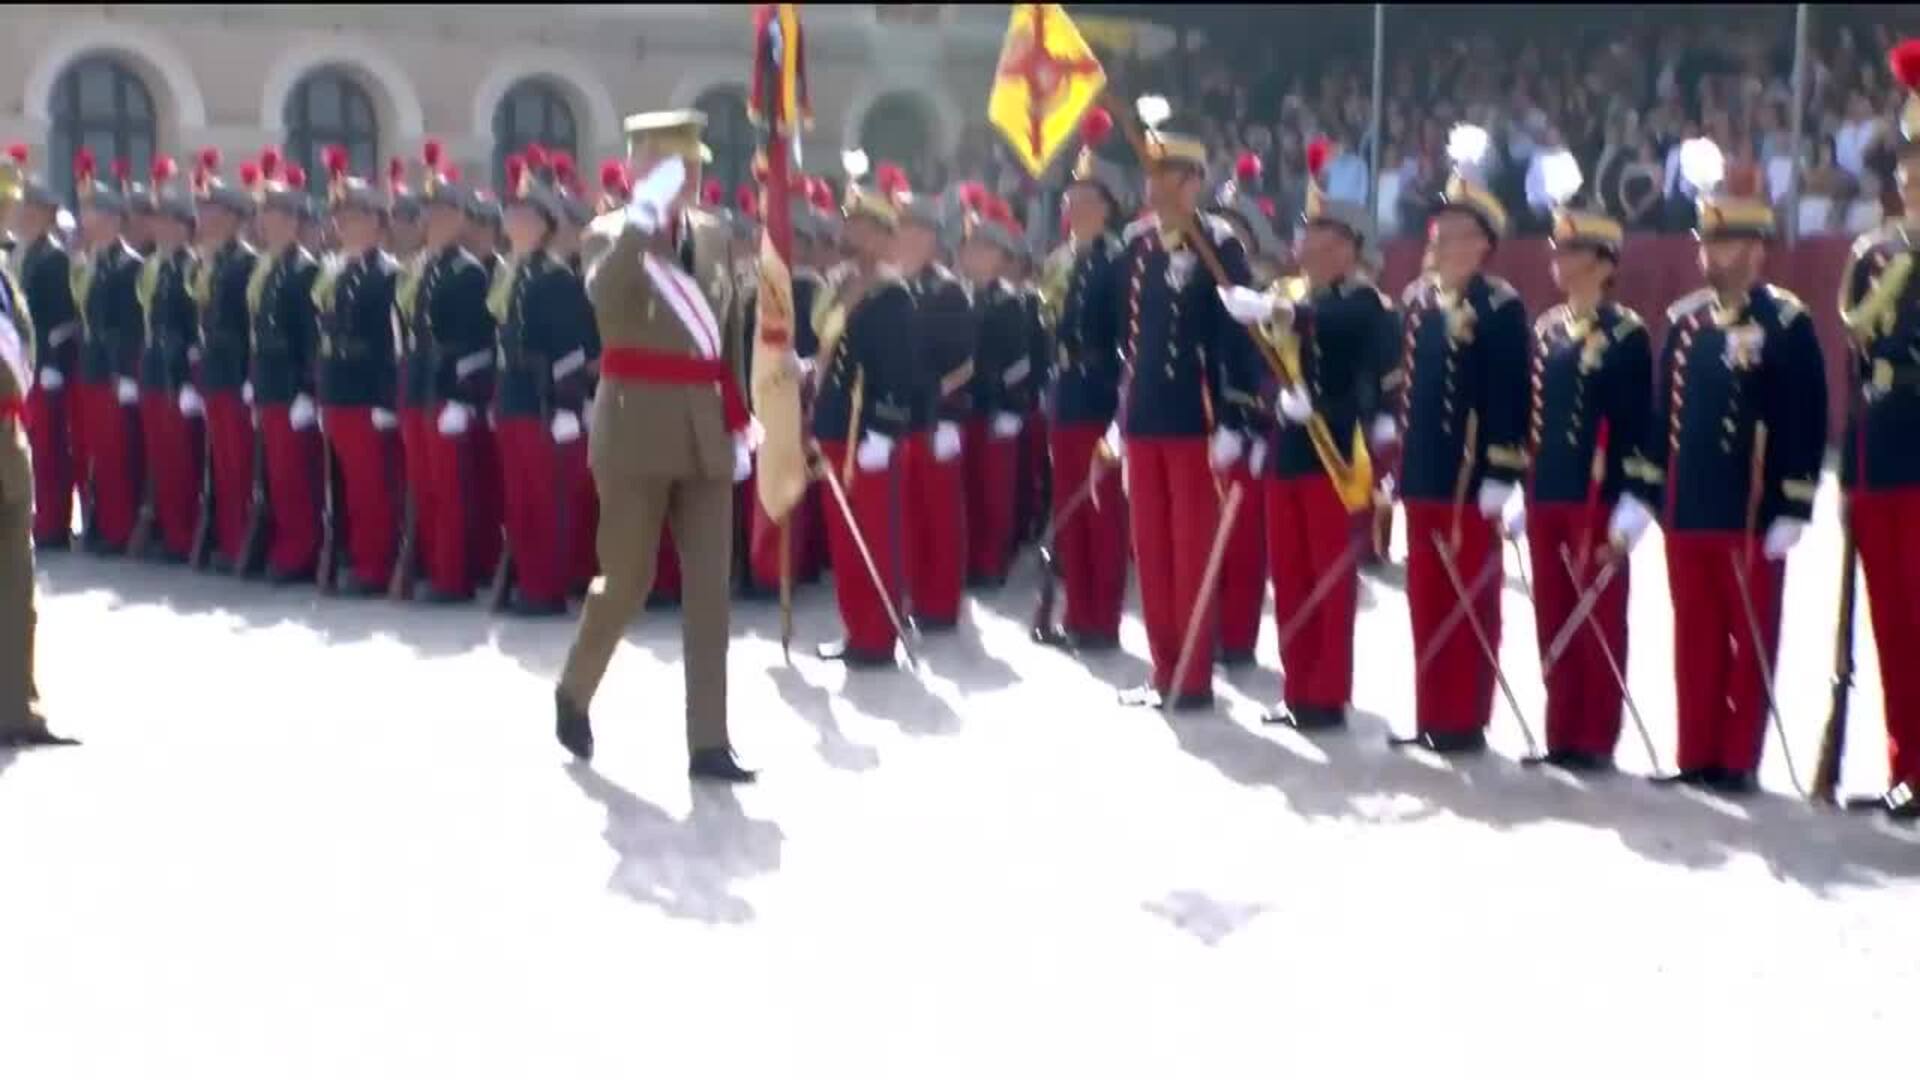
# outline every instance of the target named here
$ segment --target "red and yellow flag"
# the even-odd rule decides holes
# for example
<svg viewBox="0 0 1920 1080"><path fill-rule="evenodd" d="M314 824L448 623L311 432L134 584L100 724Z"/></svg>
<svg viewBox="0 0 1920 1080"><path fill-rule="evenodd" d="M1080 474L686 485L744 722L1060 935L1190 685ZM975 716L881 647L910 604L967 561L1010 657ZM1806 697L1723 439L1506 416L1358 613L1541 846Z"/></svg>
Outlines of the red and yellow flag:
<svg viewBox="0 0 1920 1080"><path fill-rule="evenodd" d="M1032 176L1039 178L1062 147L1074 137L1082 115L1095 103L1107 83L1104 69L1069 16L1060 4L1014 4L988 107L988 116Z"/></svg>

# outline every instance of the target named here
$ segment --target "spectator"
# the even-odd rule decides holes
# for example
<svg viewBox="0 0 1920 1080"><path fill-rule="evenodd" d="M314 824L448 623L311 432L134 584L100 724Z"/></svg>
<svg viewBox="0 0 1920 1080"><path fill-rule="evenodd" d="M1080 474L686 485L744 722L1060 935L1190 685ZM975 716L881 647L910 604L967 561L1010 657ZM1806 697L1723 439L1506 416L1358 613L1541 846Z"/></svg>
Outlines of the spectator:
<svg viewBox="0 0 1920 1080"><path fill-rule="evenodd" d="M1325 169L1324 186L1330 198L1348 201L1364 207L1367 203L1368 175L1366 163L1355 150L1355 139L1336 139L1335 154Z"/></svg>
<svg viewBox="0 0 1920 1080"><path fill-rule="evenodd" d="M1643 136L1635 159L1623 168L1619 177L1617 202L1623 225L1630 229L1652 228L1659 222L1662 204L1664 171L1660 161L1658 146L1654 136Z"/></svg>
<svg viewBox="0 0 1920 1080"><path fill-rule="evenodd" d="M1856 90L1849 95L1844 122L1839 127L1834 136L1834 155L1836 164L1857 183L1869 175L1867 160L1868 152L1882 136L1885 128L1865 92Z"/></svg>

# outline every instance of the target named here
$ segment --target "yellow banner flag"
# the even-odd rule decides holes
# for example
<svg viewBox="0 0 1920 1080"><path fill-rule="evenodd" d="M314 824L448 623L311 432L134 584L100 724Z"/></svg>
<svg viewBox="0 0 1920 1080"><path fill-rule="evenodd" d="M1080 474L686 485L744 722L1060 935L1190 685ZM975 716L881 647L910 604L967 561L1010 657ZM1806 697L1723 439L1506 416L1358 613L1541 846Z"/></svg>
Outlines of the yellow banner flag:
<svg viewBox="0 0 1920 1080"><path fill-rule="evenodd" d="M988 116L1032 176L1041 177L1062 146L1073 138L1082 115L1095 103L1107 82L1103 67L1060 4L1014 4L988 107Z"/></svg>

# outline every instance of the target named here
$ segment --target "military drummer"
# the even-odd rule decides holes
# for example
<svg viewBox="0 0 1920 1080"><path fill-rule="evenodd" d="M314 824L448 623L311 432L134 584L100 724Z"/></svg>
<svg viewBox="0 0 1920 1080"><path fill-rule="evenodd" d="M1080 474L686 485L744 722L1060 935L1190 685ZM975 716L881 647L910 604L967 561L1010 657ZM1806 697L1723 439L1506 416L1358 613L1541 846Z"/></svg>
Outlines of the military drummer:
<svg viewBox="0 0 1920 1080"><path fill-rule="evenodd" d="M727 728L726 681L733 530L733 487L750 473L749 413L725 355L721 331L732 296L726 285L727 226L689 205L701 188L703 115L693 110L630 116L625 123L634 183L630 202L592 221L584 241L588 290L602 344L601 384L589 430L589 461L600 503L597 545L601 573L590 589L556 695L557 735L576 758L591 758L593 742L587 710L627 626L639 612L653 583L663 521L677 541L683 568L683 624L690 776L725 782L751 782L755 775L734 760Z"/></svg>

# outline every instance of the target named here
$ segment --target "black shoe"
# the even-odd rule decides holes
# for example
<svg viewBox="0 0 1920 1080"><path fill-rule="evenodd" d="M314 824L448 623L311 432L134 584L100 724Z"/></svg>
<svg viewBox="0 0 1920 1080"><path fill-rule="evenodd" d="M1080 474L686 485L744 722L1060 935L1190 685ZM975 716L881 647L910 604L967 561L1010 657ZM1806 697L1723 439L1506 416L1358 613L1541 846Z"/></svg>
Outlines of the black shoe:
<svg viewBox="0 0 1920 1080"><path fill-rule="evenodd" d="M1210 690L1173 695L1171 702L1164 702L1171 711L1180 712L1194 712L1211 710L1214 706L1214 693Z"/></svg>
<svg viewBox="0 0 1920 1080"><path fill-rule="evenodd" d="M884 652L873 651L854 648L842 641L822 644L815 651L820 659L831 662L840 662L853 669L871 669L890 668L896 666L894 654L891 650Z"/></svg>
<svg viewBox="0 0 1920 1080"><path fill-rule="evenodd" d="M958 619L943 619L920 617L914 617L913 622L914 627L922 634L942 634L957 631Z"/></svg>
<svg viewBox="0 0 1920 1080"><path fill-rule="evenodd" d="M1076 632L1069 632L1070 647L1076 652L1087 653L1106 653L1119 649L1119 639L1117 634L1092 634Z"/></svg>
<svg viewBox="0 0 1920 1080"><path fill-rule="evenodd" d="M73 542L70 534L54 534L46 537L35 537L33 543L34 548L39 552L66 552L70 550Z"/></svg>
<svg viewBox="0 0 1920 1080"><path fill-rule="evenodd" d="M264 574L264 579L267 584L278 587L298 585L311 585L315 583L316 575L312 569L285 571L269 567Z"/></svg>
<svg viewBox="0 0 1920 1080"><path fill-rule="evenodd" d="M757 773L738 764L730 748L726 746L693 751L689 761L689 776L694 779L736 784L750 784L755 782Z"/></svg>
<svg viewBox="0 0 1920 1080"><path fill-rule="evenodd" d="M681 609L681 599L678 595L655 593L650 595L645 604L645 611L671 611Z"/></svg>
<svg viewBox="0 0 1920 1080"><path fill-rule="evenodd" d="M1219 664L1226 668L1233 669L1251 666L1255 663L1254 651L1251 649L1220 652L1218 659Z"/></svg>
<svg viewBox="0 0 1920 1080"><path fill-rule="evenodd" d="M1125 707L1158 709L1163 705L1164 697L1160 691L1150 685L1143 685L1120 691L1118 695L1119 704Z"/></svg>
<svg viewBox="0 0 1920 1080"><path fill-rule="evenodd" d="M1443 756L1477 754L1486 751L1486 739L1483 731L1475 730L1467 732L1422 732L1410 737L1390 737L1388 743L1391 748L1418 747Z"/></svg>
<svg viewBox="0 0 1920 1080"><path fill-rule="evenodd" d="M1702 789L1716 788L1722 779L1722 771L1716 767L1681 770L1675 773L1650 777L1650 782L1660 786L1670 786L1679 785Z"/></svg>
<svg viewBox="0 0 1920 1080"><path fill-rule="evenodd" d="M444 592L427 583L417 586L414 596L416 602L429 605L446 606L470 603L473 598L471 593L460 594Z"/></svg>
<svg viewBox="0 0 1920 1080"><path fill-rule="evenodd" d="M1345 707L1335 708L1304 706L1293 708L1281 705L1267 711L1262 717L1263 723L1286 726L1302 732L1311 732L1343 729L1347 724L1347 713Z"/></svg>
<svg viewBox="0 0 1920 1080"><path fill-rule="evenodd" d="M1748 770L1735 770L1721 769L1708 784L1709 788L1717 793L1728 796L1746 796L1754 794L1759 790L1755 772Z"/></svg>
<svg viewBox="0 0 1920 1080"><path fill-rule="evenodd" d="M350 571L342 571L335 580L335 593L348 597L369 597L381 594L386 590L370 582L362 581Z"/></svg>
<svg viewBox="0 0 1920 1080"><path fill-rule="evenodd" d="M568 610L564 601L541 601L531 600L515 590L504 607L505 613L513 616L527 618L548 618L565 615Z"/></svg>
<svg viewBox="0 0 1920 1080"><path fill-rule="evenodd" d="M210 554L201 569L205 572L226 576L233 576L235 569L234 562L219 554Z"/></svg>
<svg viewBox="0 0 1920 1080"><path fill-rule="evenodd" d="M67 747L80 745L78 740L59 736L52 733L43 725L0 733L0 749L27 749L51 747Z"/></svg>
<svg viewBox="0 0 1920 1080"><path fill-rule="evenodd" d="M1554 749L1542 755L1529 756L1521 759L1521 764L1529 766L1546 765L1569 772L1587 774L1611 772L1614 767L1611 756L1564 749Z"/></svg>
<svg viewBox="0 0 1920 1080"><path fill-rule="evenodd" d="M1062 628L1055 626L1042 627L1036 626L1030 630L1030 639L1037 644L1048 647L1066 650L1073 647L1073 643L1068 634Z"/></svg>
<svg viewBox="0 0 1920 1080"><path fill-rule="evenodd" d="M578 761L590 761L593 753L594 741L588 714L574 704L561 689L556 688L554 696L556 709L556 733L558 740Z"/></svg>

